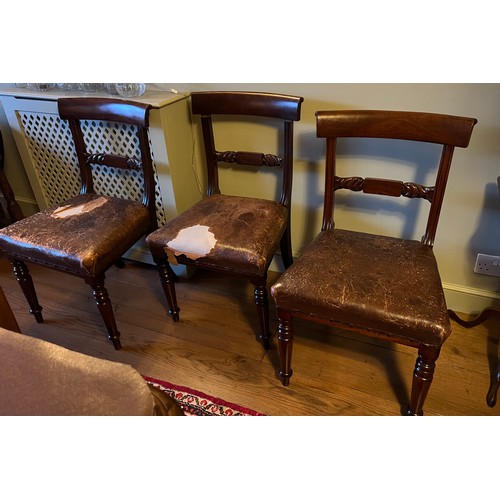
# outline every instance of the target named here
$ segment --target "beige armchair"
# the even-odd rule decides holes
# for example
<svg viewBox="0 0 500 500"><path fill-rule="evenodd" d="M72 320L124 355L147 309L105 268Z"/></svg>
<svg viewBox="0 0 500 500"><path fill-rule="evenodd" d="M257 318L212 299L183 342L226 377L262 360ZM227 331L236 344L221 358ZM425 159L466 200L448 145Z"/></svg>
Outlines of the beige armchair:
<svg viewBox="0 0 500 500"><path fill-rule="evenodd" d="M0 287L0 416L145 416L180 416L184 415L177 402L158 389L148 384L144 379L132 366L97 358L69 350L57 345L19 333L19 328L3 292Z"/></svg>

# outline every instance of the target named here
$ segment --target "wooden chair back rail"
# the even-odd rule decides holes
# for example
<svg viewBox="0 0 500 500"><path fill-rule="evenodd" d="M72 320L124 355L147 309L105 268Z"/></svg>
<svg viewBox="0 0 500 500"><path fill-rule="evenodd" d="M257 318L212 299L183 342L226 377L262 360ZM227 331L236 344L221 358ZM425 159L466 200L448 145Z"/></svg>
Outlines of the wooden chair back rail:
<svg viewBox="0 0 500 500"><path fill-rule="evenodd" d="M288 207L290 202L293 171L292 159L293 155L293 120L299 120L302 98L290 96L259 94L257 99L245 93L234 93L230 96L223 92L211 96L202 92L192 94L192 107L193 113L200 113L203 137L207 166L207 195L220 194L218 170L220 162L228 162L251 166L267 166L283 168L283 174L280 201L283 205ZM212 115L226 115L264 116L268 118L274 118L283 122L284 153L282 157L273 154L263 153L234 151L218 152L215 143Z"/></svg>
<svg viewBox="0 0 500 500"><path fill-rule="evenodd" d="M191 94L191 105L193 114L200 114L207 170L207 195L220 194L218 170L219 162L227 162L250 166L260 166L279 167L283 168L280 203L288 208L290 204L293 173L293 149L294 121L300 121L302 97L276 94L237 92L197 92ZM217 115L244 116L259 116L281 120L283 124L283 151L282 156L264 153L234 151L220 152L216 150L212 117Z"/></svg>
<svg viewBox="0 0 500 500"><path fill-rule="evenodd" d="M147 128L149 125L149 112L151 105L134 101L111 102L108 98L91 98L93 104L89 105L89 98L71 98L69 99L60 99L58 102L58 108L61 119L66 120L97 120L110 121L135 125L142 128ZM127 108L123 104L132 105Z"/></svg>
<svg viewBox="0 0 500 500"><path fill-rule="evenodd" d="M425 245L433 246L443 199L454 150L455 147L467 147L476 119L429 113L388 111L382 113L375 111L359 111L356 120L352 120L352 111L341 111L332 112L320 111L316 112L317 122L317 136L326 138L326 171L325 181L327 186L334 186L333 190L326 189L322 230L334 228L334 217L335 191L342 189L386 196L416 198L425 199L431 203L425 232L421 240ZM336 172L336 162L337 144L339 138L370 138L407 140L440 144L443 145L435 186L425 186L415 183L396 180L355 177L337 177Z"/></svg>
<svg viewBox="0 0 500 500"><path fill-rule="evenodd" d="M276 155L271 154L237 151L226 151L222 152L215 152L215 162L235 163L239 165L261 167L261 166L276 167L281 167L283 162L282 158Z"/></svg>
<svg viewBox="0 0 500 500"><path fill-rule="evenodd" d="M117 155L88 153L85 156L85 161L86 165L93 165L91 164L102 165L126 170L142 170L142 162L140 159Z"/></svg>
<svg viewBox="0 0 500 500"><path fill-rule="evenodd" d="M271 118L276 118L282 120L296 121L300 120L300 105L303 99L299 97L274 94L260 93L255 93L250 94L245 92L231 92L231 96L226 92L197 92L192 101L192 112L203 116L216 115L232 115L261 116ZM258 94L258 99L254 98Z"/></svg>
<svg viewBox="0 0 500 500"><path fill-rule="evenodd" d="M366 178L354 176L350 177L341 177L335 176L334 187L335 191L341 189L347 189L353 191L361 191L365 193L374 194L397 197L420 198L432 201L434 190L434 186L424 186L418 183L398 181L389 179L370 178Z"/></svg>
<svg viewBox="0 0 500 500"><path fill-rule="evenodd" d="M59 99L58 104L59 114L62 119L68 120L76 148L81 175L81 187L80 194L95 194L92 172L92 165L103 165L116 168L130 170L142 170L144 178L144 188L142 202L148 209L150 216L152 230L157 226L156 218L154 169L151 156L146 154L149 149L149 140L147 130L149 123L149 111L152 105L124 100L126 107L121 103L99 98L89 100L84 98L72 98L70 99ZM111 121L135 126L141 152L141 159L121 155L109 154L95 152L88 152L81 126L81 120L88 120Z"/></svg>
<svg viewBox="0 0 500 500"><path fill-rule="evenodd" d="M477 120L472 118L451 116L442 114L415 112L384 111L384 119L377 111L369 110L359 111L354 122L352 120L352 112L348 110L340 110L333 113L326 111L320 111L316 112L317 122L317 137L358 137L385 138L444 144L452 146L465 148L468 146L472 130Z"/></svg>

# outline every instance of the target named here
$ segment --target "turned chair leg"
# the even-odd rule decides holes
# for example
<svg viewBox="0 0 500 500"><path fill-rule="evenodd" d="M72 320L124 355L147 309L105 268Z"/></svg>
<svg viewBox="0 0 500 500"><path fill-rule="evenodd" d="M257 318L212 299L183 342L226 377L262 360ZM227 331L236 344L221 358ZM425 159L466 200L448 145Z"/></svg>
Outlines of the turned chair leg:
<svg viewBox="0 0 500 500"><path fill-rule="evenodd" d="M176 276L167 262L155 260L160 280L169 308L168 313L172 318L174 322L179 322L179 313L180 309L177 303L175 288L175 282Z"/></svg>
<svg viewBox="0 0 500 500"><path fill-rule="evenodd" d="M269 328L269 310L267 289L264 277L264 283L254 283L254 296L257 314L258 316L260 331L259 339L265 349L269 349L271 342L271 334Z"/></svg>
<svg viewBox="0 0 500 500"><path fill-rule="evenodd" d="M43 322L42 312L41 314L42 308L39 304L33 281L26 264L22 261L16 259L12 259L11 262L15 276L23 292L30 307L29 312L34 315L35 319L39 324Z"/></svg>
<svg viewBox="0 0 500 500"><path fill-rule="evenodd" d="M418 352L418 356L413 375L410 405L407 411L407 415L423 415L423 406L427 396L432 381L435 368L435 364L439 356L440 349L433 348L428 346L421 346Z"/></svg>
<svg viewBox="0 0 500 500"><path fill-rule="evenodd" d="M279 375L284 386L288 386L293 372L291 368L291 363L293 343L293 324L291 315L278 311L278 318L279 322L278 327L278 346L280 362L280 370Z"/></svg>
<svg viewBox="0 0 500 500"><path fill-rule="evenodd" d="M98 279L89 279L85 281L93 288L93 295L99 311L103 319L108 332L108 339L111 340L116 350L121 349L120 332L118 331L112 306L107 290L104 285L104 278Z"/></svg>

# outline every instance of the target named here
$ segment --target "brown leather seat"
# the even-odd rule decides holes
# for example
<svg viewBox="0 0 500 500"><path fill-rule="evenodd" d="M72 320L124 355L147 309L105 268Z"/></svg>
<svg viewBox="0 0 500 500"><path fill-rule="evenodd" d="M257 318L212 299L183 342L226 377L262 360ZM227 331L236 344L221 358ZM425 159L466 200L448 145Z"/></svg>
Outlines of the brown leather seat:
<svg viewBox="0 0 500 500"><path fill-rule="evenodd" d="M326 139L326 173L322 230L290 268L284 272L271 289L277 308L279 327L280 376L284 385L288 385L292 374L293 317L329 325L417 348L418 356L414 374L409 414L422 414L424 402L432 380L435 364L442 345L451 332L444 294L436 260L432 249L454 147L467 147L476 120L471 118L425 113L371 110L367 111L333 111L317 111L317 136ZM434 186L424 186L417 183L371 177L339 176L336 169L340 138L398 139L399 151L406 145L411 157L416 151L400 140L435 143L442 145L442 154ZM405 238L335 228L333 214L337 193L341 189L375 195L426 199L431 202L426 231L421 241ZM350 142L348 149L350 159L356 155L355 143ZM356 195L341 198L345 205Z"/></svg>
<svg viewBox="0 0 500 500"><path fill-rule="evenodd" d="M104 273L109 267L117 262L117 258L127 251L144 233L144 228L150 225L148 209L141 204L134 201L98 195L83 194L34 215L4 229L1 235L1 247L6 254L21 255L27 256L29 261L42 263L47 266L60 267L77 274L85 273L90 276Z"/></svg>
<svg viewBox="0 0 500 500"><path fill-rule="evenodd" d="M292 311L314 311L314 317L335 318L336 322L347 327L355 320L356 327L392 336L396 338L402 334L411 341L440 346L451 332L442 286L435 257L431 248L418 242L337 229L333 231L322 231L296 262L290 272L285 274L273 288L273 293L279 303L280 308ZM332 259L332 251L341 256ZM408 290L417 291L410 294Z"/></svg>
<svg viewBox="0 0 500 500"><path fill-rule="evenodd" d="M275 249L279 246L280 237L288 223L287 210L281 203L268 200L256 200L244 197L215 194L202 200L187 211L181 214L147 239L151 247L170 255L171 260L176 258L174 249L169 248L169 242L175 239L181 230L197 225L206 226L213 229L217 242L213 249L207 254L197 258L196 262L208 268L216 268L222 264L229 269L249 275L261 276L265 273L274 256Z"/></svg>
<svg viewBox="0 0 500 500"><path fill-rule="evenodd" d="M194 115L200 115L204 140L208 183L207 196L199 202L148 236L147 242L157 266L173 320L178 321L179 317L174 282L175 277L169 264L182 264L230 274L248 279L255 287L254 295L260 327L260 338L265 348L269 347L270 341L267 289L267 271L277 250L281 247L281 255L285 268L292 263L290 228L290 208L293 160L293 122L300 119L301 97L249 92L198 92L191 94L192 111ZM246 120L272 130L276 127L283 152L282 156L262 152L218 151L215 144L213 117L236 121ZM256 169L255 175L263 175L262 171L278 170L282 177L279 195L276 200L222 193L219 187L219 168L232 165L244 166L247 170ZM232 131L233 141L238 135L236 126Z"/></svg>
<svg viewBox="0 0 500 500"><path fill-rule="evenodd" d="M80 195L17 222L0 231L0 249L7 255L13 266L14 272L30 306L30 311L39 323L43 321L40 305L26 263L31 262L83 278L92 288L96 303L107 328L108 336L117 350L121 348L120 334L116 325L113 309L104 283L106 270L120 260L121 256L141 238L157 227L154 173L148 135L150 105L118 99L84 98L65 98L58 101L60 119L68 121L74 141L75 151L80 169L81 183ZM142 189L142 199L126 199L97 193L94 187L93 170L98 172L102 182L107 173L119 171L120 175L112 179L122 178L124 183L130 182L133 177ZM110 131L126 129L127 133L120 134L119 145L124 143L126 147L114 147L111 132L109 143L91 144L81 126L82 122L102 121L109 124Z"/></svg>

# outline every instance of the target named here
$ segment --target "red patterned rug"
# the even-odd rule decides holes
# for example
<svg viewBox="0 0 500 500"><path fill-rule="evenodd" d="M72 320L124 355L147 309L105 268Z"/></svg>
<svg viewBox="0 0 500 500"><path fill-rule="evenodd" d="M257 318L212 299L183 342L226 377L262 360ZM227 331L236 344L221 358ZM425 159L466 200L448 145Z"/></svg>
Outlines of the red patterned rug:
<svg viewBox="0 0 500 500"><path fill-rule="evenodd" d="M227 401L206 394L186 387L176 385L149 377L143 376L148 383L158 388L177 401L181 408L187 416L264 416L264 414L255 411Z"/></svg>

